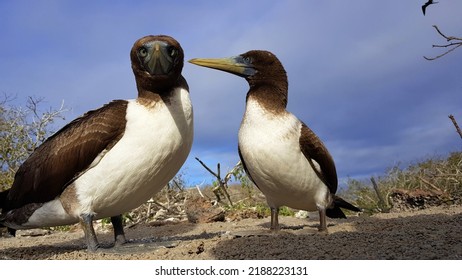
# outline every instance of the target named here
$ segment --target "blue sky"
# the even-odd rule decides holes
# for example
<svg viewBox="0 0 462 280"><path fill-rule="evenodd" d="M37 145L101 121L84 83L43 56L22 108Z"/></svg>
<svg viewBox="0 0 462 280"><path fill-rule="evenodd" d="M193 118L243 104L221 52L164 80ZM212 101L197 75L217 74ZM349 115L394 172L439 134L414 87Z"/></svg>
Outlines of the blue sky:
<svg viewBox="0 0 462 280"><path fill-rule="evenodd" d="M440 155L461 149L462 143L447 115L452 114L462 123L462 87L461 70L462 48L432 63L422 56L436 56L444 50L432 49L432 44L446 43L431 27L436 23L446 34L462 37L462 0L443 1L428 8L426 17L422 15L421 6L426 0L404 1L337 0L331 1L237 1L0 1L0 93L15 95L17 104L24 104L28 96L45 97L47 107L59 107L62 101L71 109L65 116L67 122L114 99L130 99L136 97L135 81L130 67L129 52L135 40L146 35L166 34L175 37L183 46L186 60L196 57L222 57L236 55L252 49L266 49L277 55L284 65L289 77L289 109L319 135L333 155L341 182L345 182L348 177L359 178L382 174L387 168L399 163L403 166L427 156ZM213 169L219 161L223 171L231 169L238 160L237 147L237 134L244 109L247 84L243 78L185 63L183 74L189 83L195 114L195 143L182 172L190 185L214 179L193 159L198 156Z"/></svg>

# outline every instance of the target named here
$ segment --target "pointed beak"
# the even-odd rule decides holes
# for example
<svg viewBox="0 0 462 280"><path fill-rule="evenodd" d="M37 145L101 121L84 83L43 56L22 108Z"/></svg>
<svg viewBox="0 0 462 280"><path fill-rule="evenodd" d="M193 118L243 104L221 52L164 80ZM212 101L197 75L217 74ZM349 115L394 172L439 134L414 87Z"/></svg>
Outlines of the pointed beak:
<svg viewBox="0 0 462 280"><path fill-rule="evenodd" d="M221 58L197 58L189 60L190 63L201 66L219 70L234 74L245 78L254 75L256 71L252 64L245 61L243 57L239 56L233 56L235 57Z"/></svg>
<svg viewBox="0 0 462 280"><path fill-rule="evenodd" d="M172 57L169 53L169 45L162 41L154 41L149 49L149 54L146 58L145 63L145 67L148 72L152 75L165 75L169 73L173 67L174 61Z"/></svg>

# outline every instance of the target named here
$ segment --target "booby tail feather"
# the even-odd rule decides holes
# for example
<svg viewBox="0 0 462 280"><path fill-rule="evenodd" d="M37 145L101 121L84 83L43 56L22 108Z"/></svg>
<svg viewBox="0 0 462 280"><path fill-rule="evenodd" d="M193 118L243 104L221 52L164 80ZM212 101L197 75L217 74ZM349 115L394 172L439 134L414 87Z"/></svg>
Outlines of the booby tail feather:
<svg viewBox="0 0 462 280"><path fill-rule="evenodd" d="M330 218L347 218L341 209L342 208L347 209L356 212L361 212L362 210L358 208L341 198L335 195L333 195L333 200L332 207L327 209L326 210L326 215Z"/></svg>

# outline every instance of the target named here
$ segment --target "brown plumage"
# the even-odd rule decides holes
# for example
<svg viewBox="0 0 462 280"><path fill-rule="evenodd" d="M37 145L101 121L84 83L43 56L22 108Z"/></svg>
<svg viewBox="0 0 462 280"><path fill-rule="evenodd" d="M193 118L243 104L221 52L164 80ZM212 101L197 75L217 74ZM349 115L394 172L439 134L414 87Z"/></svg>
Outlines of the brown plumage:
<svg viewBox="0 0 462 280"><path fill-rule="evenodd" d="M332 194L336 193L338 184L336 168L332 157L322 142L316 134L308 127L303 123L302 124L300 142L300 148L303 153L318 176L329 189ZM320 165L320 171L316 168L314 162Z"/></svg>
<svg viewBox="0 0 462 280"><path fill-rule="evenodd" d="M116 100L96 110L90 111L81 117L74 120L50 137L36 149L20 167L16 173L14 182L9 192L9 198L3 207L3 213L30 203L42 203L50 201L62 193L64 189L86 169L103 150L111 148L122 136L125 129L125 113L127 102L123 100Z"/></svg>

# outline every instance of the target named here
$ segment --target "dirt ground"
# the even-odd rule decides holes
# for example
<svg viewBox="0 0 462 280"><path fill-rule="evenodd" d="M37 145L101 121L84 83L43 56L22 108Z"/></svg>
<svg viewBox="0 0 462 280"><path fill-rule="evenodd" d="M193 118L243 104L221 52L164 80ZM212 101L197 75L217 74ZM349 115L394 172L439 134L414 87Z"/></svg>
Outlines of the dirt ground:
<svg viewBox="0 0 462 280"><path fill-rule="evenodd" d="M317 232L318 220L316 216L306 219L287 217L279 217L283 229L277 234L271 234L268 228L269 218L259 219L245 219L233 222L195 223L185 222L161 226L139 225L125 230L129 243L119 249L104 249L95 253L88 253L84 246L83 232L78 228L70 232L19 231L19 236L15 238L0 237L0 259L158 259L361 259L462 259L462 205L446 207L437 207L411 212L389 213L366 216L366 215L351 217L345 220L328 220L329 234L322 234ZM98 231L98 238L105 247L110 247L112 239L112 231Z"/></svg>

